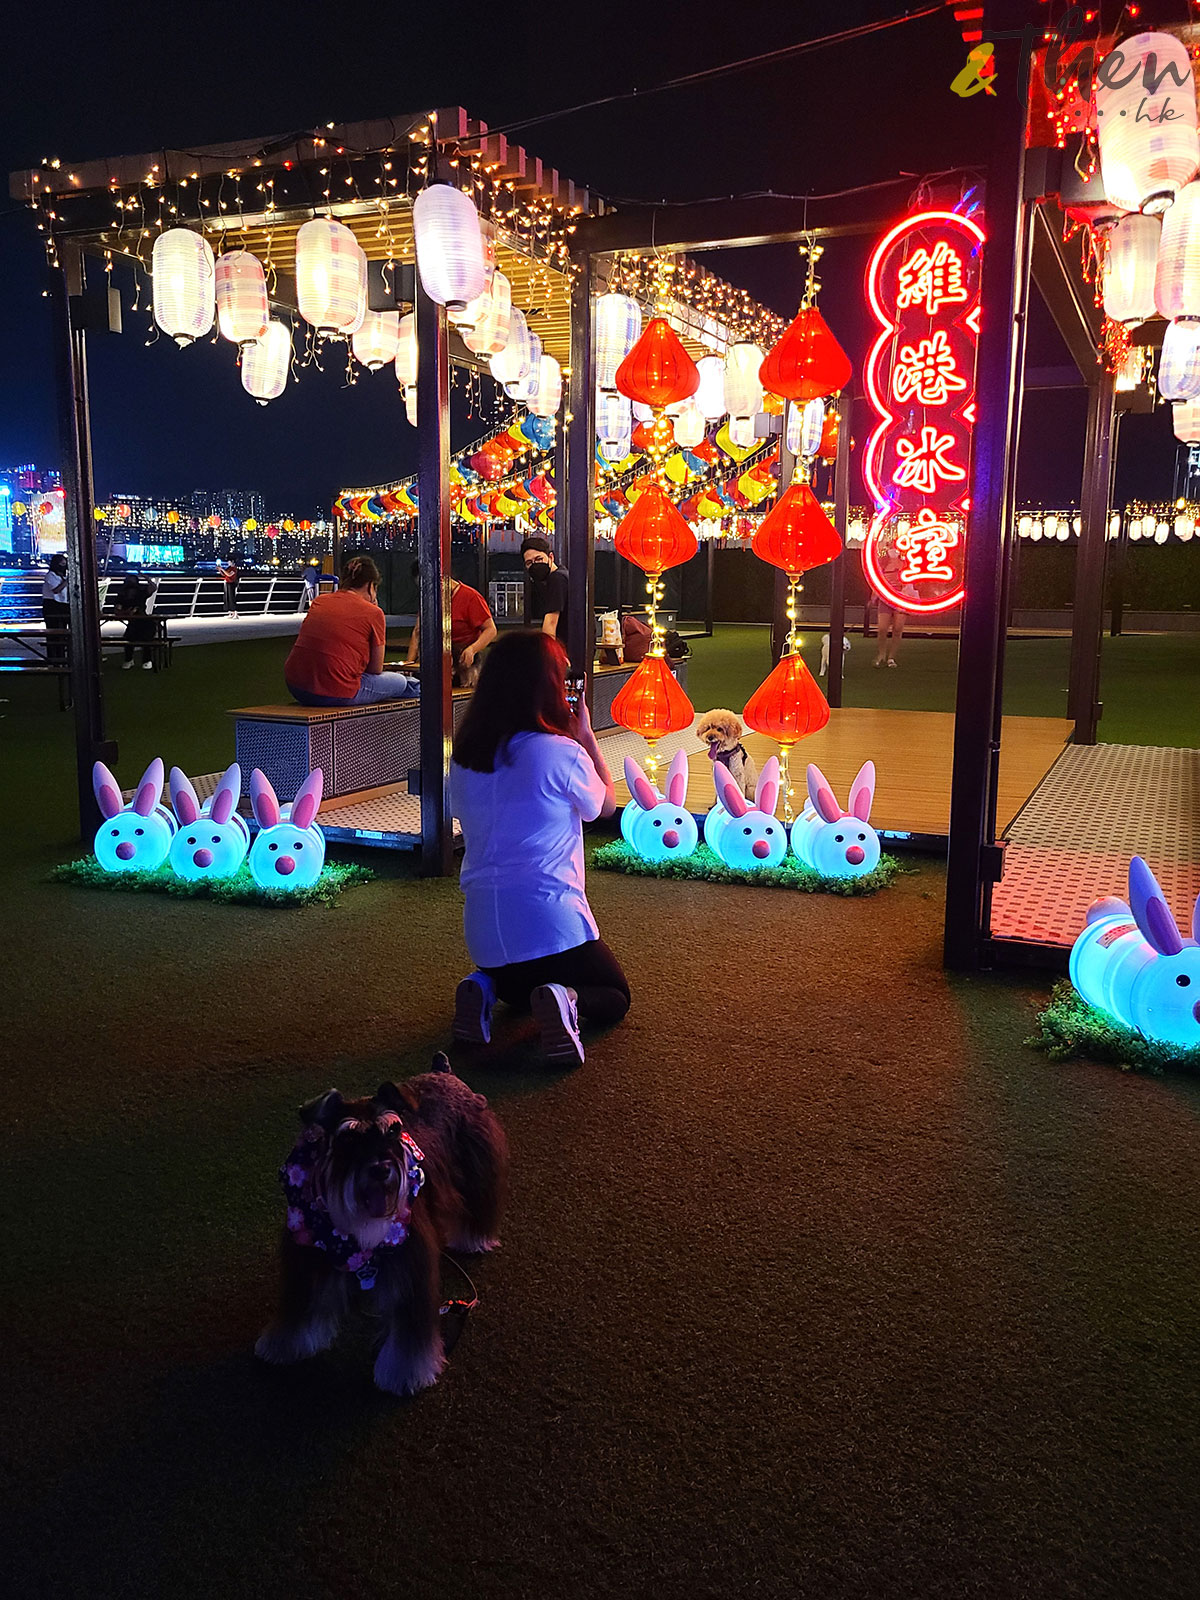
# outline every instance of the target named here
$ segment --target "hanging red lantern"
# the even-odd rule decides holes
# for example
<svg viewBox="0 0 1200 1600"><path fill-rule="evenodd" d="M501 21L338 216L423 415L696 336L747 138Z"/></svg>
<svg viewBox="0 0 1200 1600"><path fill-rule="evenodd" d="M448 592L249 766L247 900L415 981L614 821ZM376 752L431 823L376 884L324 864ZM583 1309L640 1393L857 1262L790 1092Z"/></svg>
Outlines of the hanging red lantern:
<svg viewBox="0 0 1200 1600"><path fill-rule="evenodd" d="M615 542L616 551L654 578L666 569L682 564L696 554L698 547L696 536L677 508L656 484L650 484L639 495L633 507L618 526Z"/></svg>
<svg viewBox="0 0 1200 1600"><path fill-rule="evenodd" d="M648 421L639 424L634 430L631 437L631 448L640 453L646 453L650 450L654 437L653 424Z"/></svg>
<svg viewBox="0 0 1200 1600"><path fill-rule="evenodd" d="M758 371L764 390L796 402L830 395L844 387L852 373L851 363L815 306L807 306L802 309L767 355Z"/></svg>
<svg viewBox="0 0 1200 1600"><path fill-rule="evenodd" d="M652 742L670 732L681 731L691 726L695 716L694 707L676 679L664 657L647 655L612 701L611 713L616 722Z"/></svg>
<svg viewBox="0 0 1200 1600"><path fill-rule="evenodd" d="M830 708L822 692L802 658L797 653L784 656L746 704L743 714L744 721L752 729L786 746L822 729L830 720Z"/></svg>
<svg viewBox="0 0 1200 1600"><path fill-rule="evenodd" d="M827 461L834 461L837 455L840 426L840 413L831 407L826 413L823 423L821 437L817 453L820 459Z"/></svg>
<svg viewBox="0 0 1200 1600"><path fill-rule="evenodd" d="M634 401L657 408L685 400L696 392L700 381L698 368L667 321L661 317L653 318L615 372L615 385L619 392Z"/></svg>
<svg viewBox="0 0 1200 1600"><path fill-rule="evenodd" d="M754 553L764 560L780 568L795 580L804 572L834 560L842 551L842 540L808 484L803 483L790 486L763 519L751 542Z"/></svg>

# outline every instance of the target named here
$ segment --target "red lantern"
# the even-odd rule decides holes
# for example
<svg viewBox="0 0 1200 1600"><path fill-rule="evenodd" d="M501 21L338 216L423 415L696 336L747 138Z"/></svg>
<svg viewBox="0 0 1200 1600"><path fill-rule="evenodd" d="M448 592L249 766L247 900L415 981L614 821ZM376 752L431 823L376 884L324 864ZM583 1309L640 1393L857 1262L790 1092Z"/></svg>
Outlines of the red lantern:
<svg viewBox="0 0 1200 1600"><path fill-rule="evenodd" d="M837 457L840 425L840 414L837 410L830 408L825 415L818 452L820 459L827 461L834 461Z"/></svg>
<svg viewBox="0 0 1200 1600"><path fill-rule="evenodd" d="M829 395L843 388L851 376L851 363L815 306L803 308L765 358L758 372L763 388L786 399L802 401Z"/></svg>
<svg viewBox="0 0 1200 1600"><path fill-rule="evenodd" d="M792 484L764 518L753 538L752 547L757 556L783 570L794 579L804 572L834 560L842 551L842 540L808 484Z"/></svg>
<svg viewBox="0 0 1200 1600"><path fill-rule="evenodd" d="M615 372L615 385L620 393L637 402L657 408L685 400L696 392L700 379L696 364L687 353L678 337L664 318L653 318Z"/></svg>
<svg viewBox="0 0 1200 1600"><path fill-rule="evenodd" d="M504 474L502 466L495 456L481 449L470 458L470 466L478 475L486 481L494 481Z"/></svg>
<svg viewBox="0 0 1200 1600"><path fill-rule="evenodd" d="M744 707L743 718L747 725L758 732L787 745L818 731L831 719L829 705L802 658L797 653L784 656Z"/></svg>
<svg viewBox="0 0 1200 1600"><path fill-rule="evenodd" d="M642 422L634 430L631 437L631 448L640 453L647 453L652 445L654 437L654 430L651 422Z"/></svg>
<svg viewBox="0 0 1200 1600"><path fill-rule="evenodd" d="M615 722L653 742L665 734L690 727L695 715L692 704L676 679L664 656L646 656L613 700L611 710Z"/></svg>
<svg viewBox="0 0 1200 1600"><path fill-rule="evenodd" d="M698 547L696 536L677 508L658 486L653 484L644 489L618 527L615 540L615 550L651 576L658 576L666 569L683 563L696 554Z"/></svg>

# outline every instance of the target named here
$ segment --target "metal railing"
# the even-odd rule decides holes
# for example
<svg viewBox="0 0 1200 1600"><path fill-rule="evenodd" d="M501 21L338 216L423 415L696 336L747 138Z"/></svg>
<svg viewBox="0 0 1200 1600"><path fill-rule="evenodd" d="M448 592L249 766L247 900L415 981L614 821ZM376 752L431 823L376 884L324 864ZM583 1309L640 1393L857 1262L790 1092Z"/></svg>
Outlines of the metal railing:
<svg viewBox="0 0 1200 1600"><path fill-rule="evenodd" d="M521 621L524 617L524 601L525 585L523 581L493 580L489 584L489 602L494 618L498 621Z"/></svg>
<svg viewBox="0 0 1200 1600"><path fill-rule="evenodd" d="M152 609L154 614L171 618L216 617L225 614L225 586L220 578L162 573L145 573L158 583ZM244 575L237 584L237 609L240 615L292 615L301 609L305 587L302 576ZM43 572L0 574L0 622L27 624L40 623ZM98 589L102 616L121 581L116 576L99 579Z"/></svg>

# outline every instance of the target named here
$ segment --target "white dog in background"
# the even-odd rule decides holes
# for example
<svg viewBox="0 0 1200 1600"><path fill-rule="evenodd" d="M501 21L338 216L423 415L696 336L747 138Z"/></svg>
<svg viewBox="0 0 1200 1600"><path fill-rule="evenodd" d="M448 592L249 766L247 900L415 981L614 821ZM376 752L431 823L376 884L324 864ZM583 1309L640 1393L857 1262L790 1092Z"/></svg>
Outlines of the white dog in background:
<svg viewBox="0 0 1200 1600"><path fill-rule="evenodd" d="M830 646L830 635L826 633L822 635L821 655L819 673L820 677L826 677L828 673ZM851 650L851 643L849 638L843 634L842 645L844 655Z"/></svg>

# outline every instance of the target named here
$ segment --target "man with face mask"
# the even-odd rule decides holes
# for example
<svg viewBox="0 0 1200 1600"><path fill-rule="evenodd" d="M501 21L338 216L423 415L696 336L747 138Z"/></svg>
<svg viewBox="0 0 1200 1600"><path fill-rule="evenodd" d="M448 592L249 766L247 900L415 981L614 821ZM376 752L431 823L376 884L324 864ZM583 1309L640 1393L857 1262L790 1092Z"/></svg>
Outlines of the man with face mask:
<svg viewBox="0 0 1200 1600"><path fill-rule="evenodd" d="M544 632L565 642L567 631L568 572L555 564L550 543L540 536L529 536L522 541L521 552L526 572L525 599L525 621L527 625L536 625Z"/></svg>

